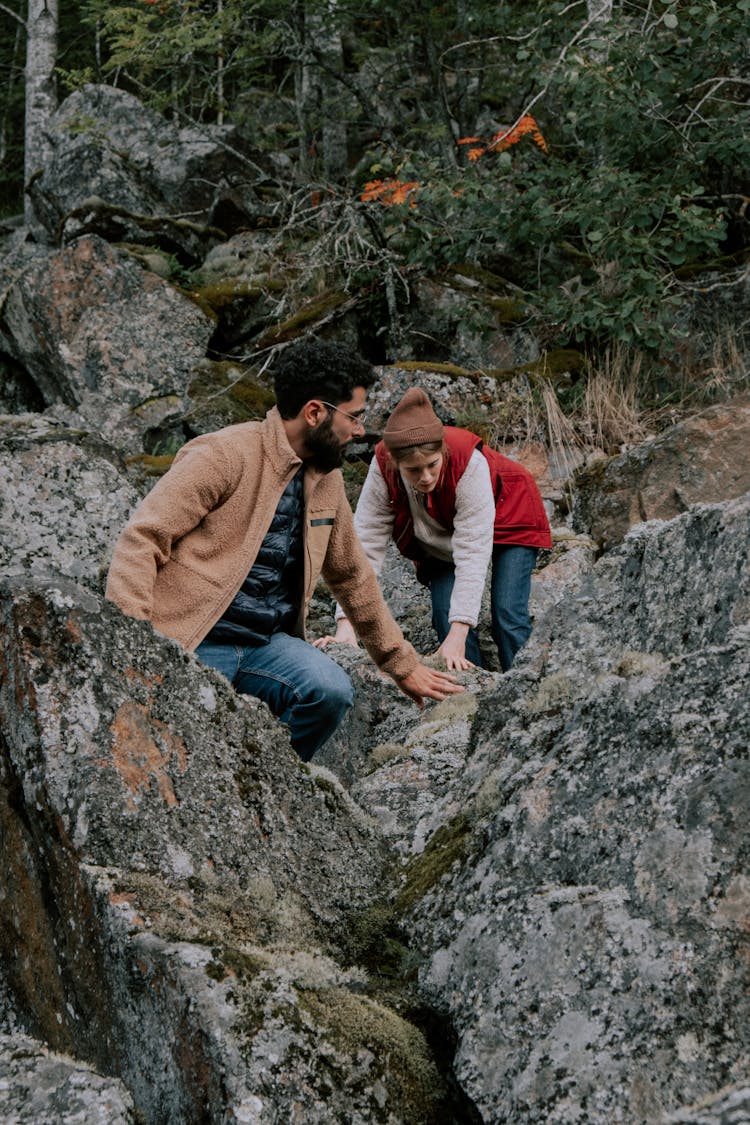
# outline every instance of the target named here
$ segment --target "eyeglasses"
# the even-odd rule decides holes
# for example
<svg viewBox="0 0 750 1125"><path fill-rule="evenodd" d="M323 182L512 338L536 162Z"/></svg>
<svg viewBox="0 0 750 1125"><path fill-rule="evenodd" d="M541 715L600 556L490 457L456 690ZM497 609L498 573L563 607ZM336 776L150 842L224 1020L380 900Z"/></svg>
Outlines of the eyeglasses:
<svg viewBox="0 0 750 1125"><path fill-rule="evenodd" d="M364 408L354 413L349 413L334 405L324 400L320 400L322 404L331 410L341 413L352 421L356 425L365 428L365 420L366 412Z"/></svg>

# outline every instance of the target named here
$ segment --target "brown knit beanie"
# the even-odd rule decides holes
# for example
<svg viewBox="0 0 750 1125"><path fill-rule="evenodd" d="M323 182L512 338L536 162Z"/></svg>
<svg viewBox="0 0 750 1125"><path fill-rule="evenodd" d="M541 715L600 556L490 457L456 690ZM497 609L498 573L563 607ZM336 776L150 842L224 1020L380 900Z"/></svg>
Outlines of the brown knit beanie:
<svg viewBox="0 0 750 1125"><path fill-rule="evenodd" d="M383 432L383 440L387 449L396 450L415 445L441 441L444 435L443 424L437 416L426 393L420 388L411 388L404 395L391 413Z"/></svg>

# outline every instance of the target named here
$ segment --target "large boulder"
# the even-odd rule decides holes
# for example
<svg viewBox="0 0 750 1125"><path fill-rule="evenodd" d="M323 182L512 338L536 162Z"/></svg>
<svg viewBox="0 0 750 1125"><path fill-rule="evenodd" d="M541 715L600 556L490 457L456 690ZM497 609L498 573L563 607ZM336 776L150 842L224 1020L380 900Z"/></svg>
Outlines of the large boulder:
<svg viewBox="0 0 750 1125"><path fill-rule="evenodd" d="M17 579L2 586L0 701L5 723L0 744L4 884L0 941L9 986L29 1031L105 1073L120 1075L144 1120L175 1123L236 1120L264 1124L282 1120L414 1123L440 1119L446 1091L421 1031L371 994L365 972L341 962L359 922L382 893L385 852L372 824L331 777L301 765L279 726L260 702L238 698L223 680L141 623L64 580Z"/></svg>
<svg viewBox="0 0 750 1125"><path fill-rule="evenodd" d="M356 680L355 711L311 768L298 762L282 729L260 702L238 697L222 679L141 622L129 621L99 596L108 550L139 493L106 441L44 417L19 415L0 422L0 555L6 575L0 605L0 837L5 875L0 890L0 1010L10 995L16 1022L49 1046L0 1058L13 1083L9 1114L38 1075L39 1097L57 1080L63 1093L80 1089L91 1114L115 1094L145 1122L280 1121L463 1125L507 1121L725 1124L746 1107L750 1052L746 963L740 953L750 902L746 832L750 589L747 564L750 497L694 508L670 522L643 523L594 565L592 541L574 537L533 580L534 634L510 674L466 673L467 694L419 711L360 651L333 652ZM391 553L383 581L395 613L427 653L432 648L428 598L403 560ZM452 421L462 404L442 374L428 389ZM411 374L392 369L394 377L374 406L384 414ZM439 1061L413 1020L445 1042ZM332 625L327 597L316 624ZM454 1039L456 1083L449 1073Z"/></svg>
<svg viewBox="0 0 750 1125"><path fill-rule="evenodd" d="M397 904L413 946L424 950L419 982L430 1004L448 1013L459 1038L455 1074L485 1121L635 1123L661 1121L729 1084L746 1082L750 1067L749 963L742 951L750 918L747 837L750 643L750 494L725 504L699 506L670 522L645 524L607 555L543 617L513 669L480 697L467 757L451 788L456 815L427 839L422 853L408 862ZM388 796L389 773L378 791L376 774L363 790L372 808ZM668 1120L705 1120L690 1114Z"/></svg>
<svg viewBox="0 0 750 1125"><path fill-rule="evenodd" d="M232 126L184 126L150 110L130 93L105 85L88 85L68 96L47 127L51 157L32 179L28 189L36 215L54 241L75 236L85 230L96 230L113 240L152 241L188 260L199 260L208 247L221 240L224 232L205 228L224 195L230 194L238 217L246 219L253 197L251 184L263 178L263 171L239 151L240 142Z"/></svg>
<svg viewBox="0 0 750 1125"><path fill-rule="evenodd" d="M125 467L115 450L91 433L69 429L41 415L0 416L0 568L5 575L46 575L52 570L95 590L101 590L111 550L129 514L139 500L139 493L125 475Z"/></svg>
<svg viewBox="0 0 750 1125"><path fill-rule="evenodd" d="M110 546L138 495L114 450L99 439L36 415L5 418L0 445L4 570L13 576L3 590L0 636L0 816L4 871L0 928L3 972L0 1031L23 1026L71 1059L48 1058L40 1046L0 1059L12 1076L7 1105L40 1110L50 1082L59 1083L58 1110L74 1119L78 1104L65 1092L75 1085L92 1113L118 1090L95 1073L120 1075L145 1121L247 1120L260 1124L299 1115L323 1125L334 1111L364 1125L386 1108L391 1122L422 1122L436 1112L450 1122L450 1094L421 1030L382 1002L359 960L369 912L386 892L382 877L387 853L381 835L328 771L301 766L279 724L258 701L239 699L224 681L143 623L129 620L98 596ZM383 711L414 708L391 682L377 678ZM358 729L354 719L347 727L350 748Z"/></svg>
<svg viewBox="0 0 750 1125"><path fill-rule="evenodd" d="M744 494L750 487L750 396L744 395L709 408L674 425L660 435L611 459L598 461L576 473L573 521L575 529L588 533L605 549L620 543L630 527L643 521L672 518L699 502L719 502Z"/></svg>
<svg viewBox="0 0 750 1125"><path fill-rule="evenodd" d="M53 254L38 250L18 269L11 269L0 329L12 356L31 375L47 405L71 409L84 428L91 429L126 453L141 452L144 435L181 413L187 402L187 389L195 366L203 359L214 323L196 303L158 276L141 268L131 256L112 247L98 236L85 236Z"/></svg>

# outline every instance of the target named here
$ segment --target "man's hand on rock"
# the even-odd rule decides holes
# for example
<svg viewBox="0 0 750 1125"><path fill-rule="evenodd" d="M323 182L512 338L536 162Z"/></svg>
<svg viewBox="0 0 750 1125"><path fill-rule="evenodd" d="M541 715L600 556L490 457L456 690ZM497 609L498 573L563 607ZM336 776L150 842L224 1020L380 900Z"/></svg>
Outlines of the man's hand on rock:
<svg viewBox="0 0 750 1125"><path fill-rule="evenodd" d="M417 703L420 708L424 707L426 698L442 700L453 694L465 692L465 688L457 682L453 676L445 672L438 671L420 663L408 676L396 681L401 691Z"/></svg>

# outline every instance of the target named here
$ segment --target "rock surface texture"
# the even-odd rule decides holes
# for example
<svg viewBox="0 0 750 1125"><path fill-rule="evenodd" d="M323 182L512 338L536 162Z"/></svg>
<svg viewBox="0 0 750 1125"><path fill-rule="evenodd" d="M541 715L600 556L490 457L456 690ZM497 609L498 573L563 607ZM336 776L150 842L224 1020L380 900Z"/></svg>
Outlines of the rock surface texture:
<svg viewBox="0 0 750 1125"><path fill-rule="evenodd" d="M124 464L115 449L92 434L66 427L37 414L0 418L0 572L5 575L44 575L53 572L76 580L91 589L102 590L111 549L127 517L140 498L136 487L124 476Z"/></svg>
<svg viewBox="0 0 750 1125"><path fill-rule="evenodd" d="M648 520L672 518L698 502L718 502L741 495L750 489L750 398L743 396L712 407L675 425L657 437L611 459L597 462L577 475L573 517L575 525L589 534L605 549L620 543L630 527Z"/></svg>
<svg viewBox="0 0 750 1125"><path fill-rule="evenodd" d="M420 983L436 1006L448 1009L459 1037L456 1074L487 1122L657 1122L714 1090L746 1079L750 1062L747 937L750 914L747 815L749 793L747 684L750 671L750 495L723 505L698 507L673 521L642 525L593 569L576 594L562 601L543 619L514 671L480 699L472 733L472 749L458 783L463 817L453 822L453 841L439 880L412 909L408 925L414 944L425 951Z"/></svg>
<svg viewBox="0 0 750 1125"><path fill-rule="evenodd" d="M359 652L333 650L356 681L356 709L311 769L298 763L281 728L259 702L237 698L220 677L99 598L107 546L138 495L111 446L36 415L5 419L1 447L4 564L0 648L3 869L0 941L14 1034L36 1036L24 1057L6 1040L7 1091L19 1119L57 1082L61 1120L76 1120L78 1095L124 1122L131 1111L148 1122L330 1120L364 1123L682 1122L717 1125L744 1120L750 1057L746 934L750 918L747 818L750 495L639 526L595 564L588 540L577 539L534 580L535 633L510 674L466 673L467 694L419 713ZM392 606L428 647L426 599L399 560L390 560L383 581Z"/></svg>
<svg viewBox="0 0 750 1125"><path fill-rule="evenodd" d="M131 621L75 584L10 579L3 588L0 626L4 875L1 938L8 985L32 1034L124 1081L146 1121L187 1122L237 1120L374 1121L383 1106L394 1121L428 1119L440 1101L440 1079L422 1034L414 1025L369 995L363 971L331 960L344 947L351 924L381 893L386 851L372 824L329 774L317 775L300 764L277 724L258 701L239 699L226 684L143 624Z"/></svg>
<svg viewBox="0 0 750 1125"><path fill-rule="evenodd" d="M145 432L158 426L184 408L188 383L195 365L204 357L213 322L197 305L155 274L142 269L135 260L94 235L82 237L57 253L35 255L11 273L2 315L9 351L33 377L48 406L60 405L71 410L81 425L116 443L122 452L141 452Z"/></svg>
<svg viewBox="0 0 750 1125"><path fill-rule="evenodd" d="M119 1125L136 1125L133 1102L126 1089L118 1080L103 1078L90 1068L67 1057L56 1054L28 1036L16 1033L12 1035L0 1035L0 1119L8 1125Z"/></svg>
<svg viewBox="0 0 750 1125"><path fill-rule="evenodd" d="M53 241L82 234L92 225L107 231L113 241L146 241L157 232L163 245L177 255L196 258L221 237L221 231L208 232L204 226L221 194L221 184L256 177L259 171L238 153L232 127L191 127L169 122L126 92L106 85L87 85L68 97L51 120L48 132L51 158L29 187L35 211Z"/></svg>
<svg viewBox="0 0 750 1125"><path fill-rule="evenodd" d="M177 130L119 91L93 86L68 98L52 125L53 162L28 186L50 245L13 230L0 243L0 411L0 499L0 1117L10 1125L332 1125L739 1125L750 1120L750 889L749 854L750 510L747 397L713 408L570 480L568 457L525 452L546 465L548 509L562 513L572 487L573 526L560 527L532 582L534 633L510 673L466 671L465 693L419 710L359 650L331 648L355 682L356 706L311 766L301 764L272 714L142 622L126 619L100 595L111 546L148 482L189 433L265 411L269 390L260 373L224 361L222 338L287 340L273 328L280 317L291 332L269 233L252 225L252 168L232 150L228 132ZM498 433L503 419L503 379L436 365L385 367L369 398L365 457L396 400L415 382L426 387L444 421ZM440 292L423 288L416 310L435 305L412 347L440 325L479 369L533 361L538 349L519 321L518 294L504 291L493 306L509 333L471 331L460 295L485 283L453 278ZM394 551L380 576L393 613L426 657L436 649L427 594ZM164 280L201 263L212 245L203 296ZM312 635L332 631L332 599L321 589L313 603ZM223 202L243 231L227 245L212 226ZM219 274L233 260L228 288Z"/></svg>

